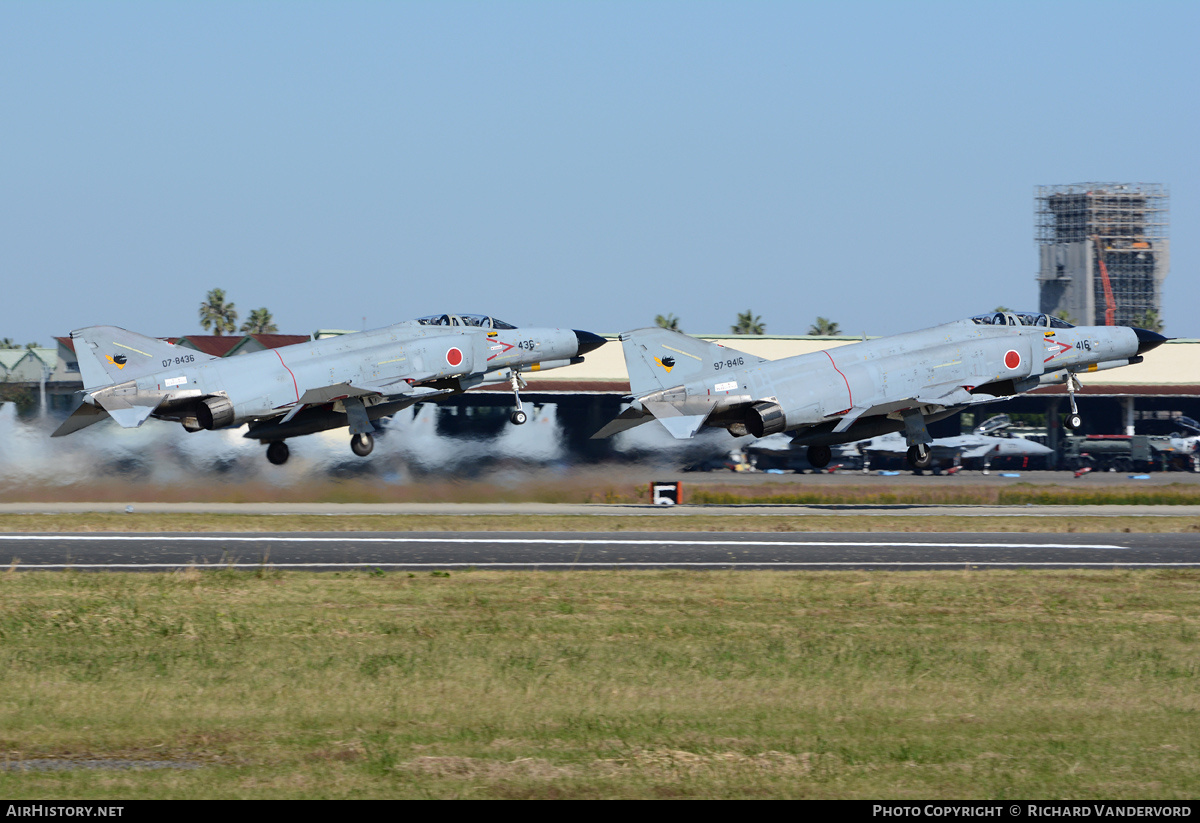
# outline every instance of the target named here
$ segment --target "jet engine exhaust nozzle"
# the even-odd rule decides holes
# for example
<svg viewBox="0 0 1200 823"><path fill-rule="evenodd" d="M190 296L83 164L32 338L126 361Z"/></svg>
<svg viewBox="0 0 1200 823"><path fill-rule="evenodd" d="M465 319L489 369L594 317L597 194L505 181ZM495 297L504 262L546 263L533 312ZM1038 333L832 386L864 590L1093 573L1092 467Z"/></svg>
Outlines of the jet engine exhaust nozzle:
<svg viewBox="0 0 1200 823"><path fill-rule="evenodd" d="M232 423L235 416L232 403L226 397L212 397L204 400L196 407L196 418L200 427L207 430L212 430L224 427Z"/></svg>
<svg viewBox="0 0 1200 823"><path fill-rule="evenodd" d="M760 437L784 431L786 423L785 415L782 408L776 403L763 401L757 403L748 410L745 421L746 430L755 437Z"/></svg>

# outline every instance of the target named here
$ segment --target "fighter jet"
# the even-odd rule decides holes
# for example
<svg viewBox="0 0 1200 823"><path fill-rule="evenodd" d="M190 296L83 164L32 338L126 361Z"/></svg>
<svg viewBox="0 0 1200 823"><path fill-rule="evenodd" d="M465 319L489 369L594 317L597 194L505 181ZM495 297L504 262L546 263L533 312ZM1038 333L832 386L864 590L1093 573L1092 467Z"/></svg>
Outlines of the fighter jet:
<svg viewBox="0 0 1200 823"><path fill-rule="evenodd" d="M972 433L934 439L930 444L933 462L940 464L946 463L967 467L977 466L987 473L993 461L1011 461L1015 459L1025 462L1032 458L1044 458L1054 452L1048 447L1030 439L1012 436L1000 436L996 434L1011 425L1008 415L1002 414L990 418L975 428ZM906 455L908 447L904 437L896 431L860 442L856 447L864 457L863 471L867 471L872 460L878 457L890 457Z"/></svg>
<svg viewBox="0 0 1200 823"><path fill-rule="evenodd" d="M188 432L250 425L244 436L267 444L267 459L276 465L288 461L287 438L348 426L353 453L366 457L373 449L374 422L419 402L441 399L487 383L510 382L516 403L510 422L520 425L528 419L518 391L526 386L522 374L572 365L606 341L587 331L546 328L520 328L488 316L444 314L425 317L374 330L342 335L229 358L218 358L111 326L90 327L71 332L85 386L80 406L51 436L63 436L110 417L125 429L139 426L150 417L181 423Z"/></svg>
<svg viewBox="0 0 1200 823"><path fill-rule="evenodd" d="M1071 410L1065 422L1069 429L1081 425L1074 394L1080 387L1075 375L1142 362L1142 354L1168 339L1149 330L1115 326L1078 327L1041 313L994 312L921 330L772 361L660 328L637 329L620 335L632 392L629 407L594 436L603 438L657 418L676 439L692 438L703 426L723 428L736 436L792 432L794 445L807 446L809 463L818 468L829 464L830 446L903 430L912 468L928 468L932 456L927 425L973 405L993 402L1051 384L1066 384Z"/></svg>

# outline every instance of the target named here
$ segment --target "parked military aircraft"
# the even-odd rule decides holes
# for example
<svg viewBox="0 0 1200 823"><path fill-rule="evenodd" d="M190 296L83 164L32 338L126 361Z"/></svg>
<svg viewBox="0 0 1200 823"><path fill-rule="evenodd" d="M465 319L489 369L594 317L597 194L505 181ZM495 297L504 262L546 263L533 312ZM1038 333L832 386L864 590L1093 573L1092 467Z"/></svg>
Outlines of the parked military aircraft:
<svg viewBox="0 0 1200 823"><path fill-rule="evenodd" d="M419 402L440 399L486 383L510 382L516 400L511 422L519 425L528 419L518 392L525 386L522 373L569 366L606 341L587 331L540 328L520 328L484 315L432 315L375 330L342 335L229 358L218 358L111 326L90 327L72 332L85 387L81 404L51 436L64 436L111 416L123 428L139 427L148 417L180 422L187 431L220 429L250 423L246 436L267 444L268 461L282 465L290 454L284 439L348 425L353 453L364 457L373 450L374 422Z"/></svg>
<svg viewBox="0 0 1200 823"><path fill-rule="evenodd" d="M977 466L987 471L994 460L1044 458L1054 452L1047 446L1027 438L995 435L1010 425L1009 416L1001 414L990 418L975 428L972 433L934 439L930 444L932 461L968 467ZM891 432L857 443L857 449L864 457L864 471L868 468L872 460L881 457L906 455L908 446L904 437L897 432Z"/></svg>
<svg viewBox="0 0 1200 823"><path fill-rule="evenodd" d="M1042 313L995 312L916 331L773 361L660 328L639 329L620 335L633 395L629 407L593 437L605 437L658 418L674 437L687 440L704 426L724 428L736 436L792 432L795 445L808 446L808 461L817 468L828 464L831 445L859 440L893 431L904 431L908 462L915 468L928 468L931 458L927 425L975 404L992 402L1050 384L1066 384L1072 408L1065 421L1069 429L1081 425L1075 398L1079 386L1076 374L1140 363L1142 354L1166 341L1164 336L1148 330L1114 326L1077 327Z"/></svg>

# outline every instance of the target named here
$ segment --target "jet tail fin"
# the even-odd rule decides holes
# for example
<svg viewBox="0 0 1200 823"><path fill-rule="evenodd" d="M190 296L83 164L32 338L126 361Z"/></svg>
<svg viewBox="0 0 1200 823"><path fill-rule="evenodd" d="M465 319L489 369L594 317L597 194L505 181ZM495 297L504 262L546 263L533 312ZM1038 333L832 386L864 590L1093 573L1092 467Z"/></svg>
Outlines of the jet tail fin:
<svg viewBox="0 0 1200 823"><path fill-rule="evenodd" d="M716 364L721 363L723 368L738 368L764 362L763 358L662 328L650 327L622 333L620 337L632 392L635 397L681 385L703 375L717 372Z"/></svg>
<svg viewBox="0 0 1200 823"><path fill-rule="evenodd" d="M113 326L93 326L71 332L86 390L132 380L180 363L192 364L217 359L213 356L191 349L178 347L161 340L148 337Z"/></svg>

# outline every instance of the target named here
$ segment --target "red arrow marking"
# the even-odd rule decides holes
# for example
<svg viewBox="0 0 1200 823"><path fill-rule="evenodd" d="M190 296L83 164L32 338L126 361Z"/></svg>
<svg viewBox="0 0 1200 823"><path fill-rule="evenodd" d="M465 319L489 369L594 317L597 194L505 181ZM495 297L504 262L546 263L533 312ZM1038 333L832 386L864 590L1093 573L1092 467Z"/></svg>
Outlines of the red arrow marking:
<svg viewBox="0 0 1200 823"><path fill-rule="evenodd" d="M1043 361L1048 362L1061 354L1065 351L1074 347L1070 344L1064 343L1057 341L1049 341L1054 343L1060 347L1060 351L1052 354Z"/></svg>
<svg viewBox="0 0 1200 823"><path fill-rule="evenodd" d="M495 342L505 347L502 351L487 358L489 362L497 357L506 353L510 350L515 347L514 345L505 343L506 342L496 339L495 338Z"/></svg>

